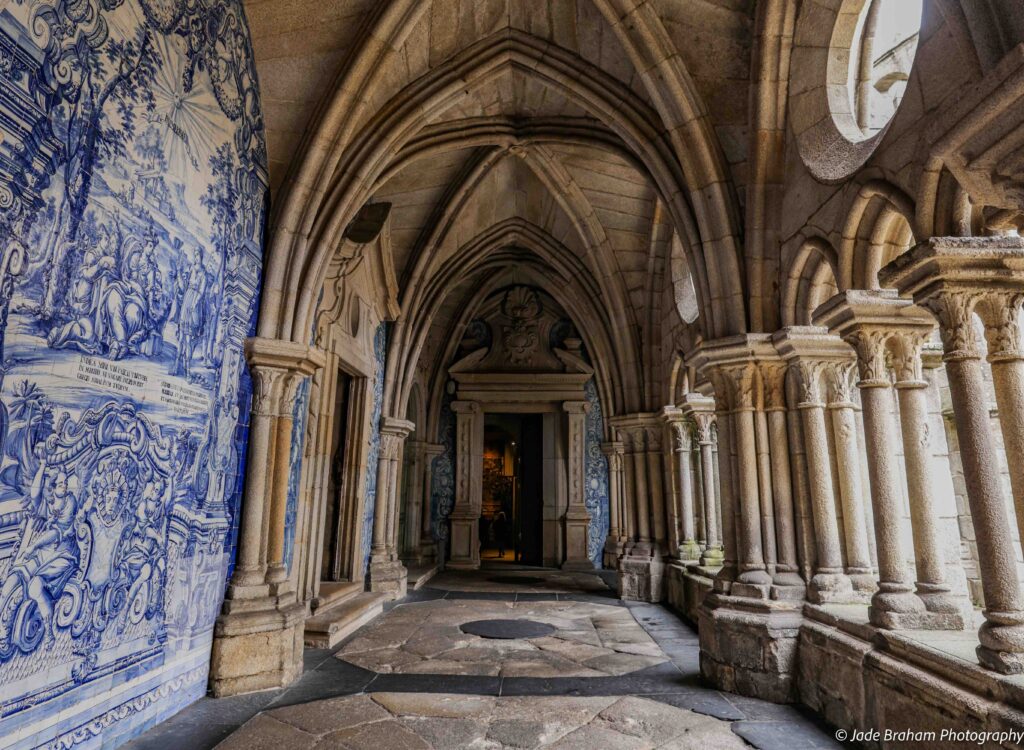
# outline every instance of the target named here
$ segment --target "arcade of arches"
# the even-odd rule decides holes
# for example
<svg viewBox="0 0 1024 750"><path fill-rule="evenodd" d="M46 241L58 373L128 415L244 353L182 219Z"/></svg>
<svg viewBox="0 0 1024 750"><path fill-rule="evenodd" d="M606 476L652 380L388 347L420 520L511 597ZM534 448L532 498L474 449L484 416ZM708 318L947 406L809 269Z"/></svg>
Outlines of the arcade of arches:
<svg viewBox="0 0 1024 750"><path fill-rule="evenodd" d="M539 415L537 480L519 501L536 500L545 566L616 571L620 598L667 603L699 626L701 674L719 689L778 702L803 702L839 728L1024 728L1018 675L1024 668L1021 530L1024 524L1024 351L1017 318L1024 299L1023 215L1024 17L1013 2L926 0L915 10L881 0L772 0L761 3L683 0L287 2L252 0L247 6L266 116L272 206L258 337L250 341L249 362L257 384L238 560L214 643L212 689L222 695L290 682L301 669L301 644L333 645L389 598L402 598L436 569L477 569L496 486L485 478L485 424L492 415ZM288 489L281 461L297 448L304 454L292 570L275 568ZM301 430L293 428L294 384L310 377ZM370 545L365 588L340 609L331 598L362 587L363 544ZM372 526L360 527L371 484L376 506ZM887 18L910 13L912 29L887 29ZM491 477L511 476L503 455ZM386 365L374 391L375 358Z"/></svg>
<svg viewBox="0 0 1024 750"><path fill-rule="evenodd" d="M427 654L402 629L412 615L397 605L498 569L518 576L527 563L557 582L608 581L623 612L660 603L696 628L703 684L732 695L806 707L835 729L1024 732L1024 343L1020 323L1024 288L1024 13L1014 0L245 0L266 137L270 197L256 334L244 343L253 391L234 564L213 632L208 684L215 698L290 686L303 677L304 650L343 647L353 662L384 675ZM613 672L591 659L579 678L602 679Z"/></svg>

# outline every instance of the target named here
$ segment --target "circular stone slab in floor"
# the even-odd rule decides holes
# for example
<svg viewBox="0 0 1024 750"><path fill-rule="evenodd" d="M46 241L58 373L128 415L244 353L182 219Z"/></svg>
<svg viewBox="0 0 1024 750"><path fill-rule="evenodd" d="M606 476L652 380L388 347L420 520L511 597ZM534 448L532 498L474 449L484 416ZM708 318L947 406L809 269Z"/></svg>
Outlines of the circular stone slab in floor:
<svg viewBox="0 0 1024 750"><path fill-rule="evenodd" d="M489 582L505 584L533 585L545 583L545 579L540 577L532 576L499 575L488 578Z"/></svg>
<svg viewBox="0 0 1024 750"><path fill-rule="evenodd" d="M459 628L465 633L491 639L525 639L542 637L555 633L556 627L545 623L528 620L492 619L472 621L462 624Z"/></svg>

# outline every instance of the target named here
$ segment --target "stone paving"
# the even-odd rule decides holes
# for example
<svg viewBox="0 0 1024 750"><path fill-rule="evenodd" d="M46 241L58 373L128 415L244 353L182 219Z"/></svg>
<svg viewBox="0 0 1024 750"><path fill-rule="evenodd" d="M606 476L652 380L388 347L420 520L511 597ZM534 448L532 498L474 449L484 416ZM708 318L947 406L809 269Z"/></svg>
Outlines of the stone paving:
<svg viewBox="0 0 1024 750"><path fill-rule="evenodd" d="M366 669L381 673L480 675L510 677L591 677L628 674L669 660L626 607L573 601L521 602L446 599L395 608L371 627L344 646L337 657ZM519 619L550 624L556 630L549 636L524 639L493 640L462 632L460 624L481 619Z"/></svg>
<svg viewBox="0 0 1024 750"><path fill-rule="evenodd" d="M532 570L529 575L546 579L522 586L489 581L496 572L448 573L389 607L384 615L355 633L335 651L307 649L305 674L287 689L221 699L205 698L126 746L130 750L208 750L371 749L375 750L434 749L610 748L758 748L762 750L810 750L839 747L828 729L803 709L735 696L712 689L699 677L699 649L696 631L663 606L620 601L598 576ZM536 621L556 626L554 634L535 638L496 640L463 633L460 624L489 619ZM501 578L518 575L503 568Z"/></svg>
<svg viewBox="0 0 1024 750"><path fill-rule="evenodd" d="M707 747L726 750L747 748L746 743L730 730L730 723L641 697L504 697L401 693L373 693L275 709L258 716L220 745L217 750L252 750L288 748L344 748L348 750L420 750L459 748L502 750L506 748L599 749L633 749L694 750Z"/></svg>

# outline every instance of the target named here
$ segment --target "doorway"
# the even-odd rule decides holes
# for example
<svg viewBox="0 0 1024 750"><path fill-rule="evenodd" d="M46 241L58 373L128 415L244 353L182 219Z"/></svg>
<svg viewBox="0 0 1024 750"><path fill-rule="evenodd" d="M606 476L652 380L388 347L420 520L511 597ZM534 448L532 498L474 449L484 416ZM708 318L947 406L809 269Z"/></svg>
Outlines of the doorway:
<svg viewBox="0 0 1024 750"><path fill-rule="evenodd" d="M331 461L328 475L327 502L323 544L324 553L321 562L321 582L338 582L348 580L347 552L344 548L344 525L347 521L344 505L344 484L347 449L347 428L349 421L349 409L351 398L352 378L339 369L336 374L333 428L330 451Z"/></svg>
<svg viewBox="0 0 1024 750"><path fill-rule="evenodd" d="M484 423L483 488L480 525L481 561L504 562L541 566L543 561L543 424L541 414L486 414Z"/></svg>

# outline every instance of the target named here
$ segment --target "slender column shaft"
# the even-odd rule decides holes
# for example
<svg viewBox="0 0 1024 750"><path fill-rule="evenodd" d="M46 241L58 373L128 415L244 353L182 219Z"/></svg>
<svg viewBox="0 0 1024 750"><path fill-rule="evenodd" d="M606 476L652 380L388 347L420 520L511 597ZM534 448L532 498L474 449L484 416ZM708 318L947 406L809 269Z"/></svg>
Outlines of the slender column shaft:
<svg viewBox="0 0 1024 750"><path fill-rule="evenodd" d="M642 428L634 431L633 453L632 457L633 461L634 496L635 500L637 527L637 541L648 547L651 541L650 520L650 507L647 478L645 442L645 432Z"/></svg>
<svg viewBox="0 0 1024 750"><path fill-rule="evenodd" d="M820 394L820 365L816 363L802 362L798 365L803 399L797 406L801 411L808 479L808 485L817 550L816 570L809 587L809 599L818 602L841 600L851 594L849 579L843 573L840 534L834 506L834 496L824 408Z"/></svg>
<svg viewBox="0 0 1024 750"><path fill-rule="evenodd" d="M270 504L270 524L268 534L268 566L266 579L268 583L281 583L287 579L288 571L284 557L285 547L285 526L287 514L290 452L293 424L293 420L290 406L294 393L286 399L284 411L277 417L275 428L276 432L276 447L274 455L274 466Z"/></svg>
<svg viewBox="0 0 1024 750"><path fill-rule="evenodd" d="M767 416L763 408L758 408L754 413L754 419L757 461L758 492L760 500L761 522L761 537L763 541L764 561L769 571L773 573L778 557L775 530L775 501L773 495L773 487L770 450L768 440L768 429Z"/></svg>
<svg viewBox="0 0 1024 750"><path fill-rule="evenodd" d="M856 434L856 419L849 389L850 365L837 364L830 367L832 379L830 390L829 408L833 415L834 441L837 461L839 489L842 503L847 557L847 572L854 575L871 576L873 571L867 536L866 521L860 473L860 459Z"/></svg>
<svg viewBox="0 0 1024 750"><path fill-rule="evenodd" d="M731 454L732 433L731 428L731 415L723 410L717 414L718 436L718 444L720 455L724 457L724 463L720 466L719 477L720 498L719 507L719 519L722 531L722 545L723 549L722 568L718 575L719 579L726 581L732 580L736 576L737 556L736 532L734 508L734 489Z"/></svg>
<svg viewBox="0 0 1024 750"><path fill-rule="evenodd" d="M993 293L985 296L977 306L985 325L985 334L988 346L987 359L991 366L992 377L1014 503L1015 512L1020 539L1024 540L1024 347L1022 343L1019 317L1024 295L1013 293Z"/></svg>
<svg viewBox="0 0 1024 750"><path fill-rule="evenodd" d="M703 496L704 522L706 541L705 547L701 560L701 565L712 566L719 564L722 559L721 539L718 532L718 500L716 490L713 447L714 437L714 414L710 412L697 412L694 417L696 423L700 458L701 484Z"/></svg>
<svg viewBox="0 0 1024 750"><path fill-rule="evenodd" d="M879 590L872 599L872 608L887 611L913 611L919 608L912 602L900 532L901 498L896 462L895 427L889 407L891 400L889 383L885 381L864 381L860 383L863 414L868 445L868 462L872 496L879 571Z"/></svg>
<svg viewBox="0 0 1024 750"><path fill-rule="evenodd" d="M791 480L791 469L788 448L788 434L785 408L769 410L768 416L768 427L771 461L771 472L775 505L775 523L778 546L777 561L779 571L785 573L796 573L798 569L795 528L795 521Z"/></svg>
<svg viewBox="0 0 1024 750"><path fill-rule="evenodd" d="M663 551L666 544L666 520L663 481L664 474L662 453L659 436L653 431L648 431L648 445L647 456L648 478L650 495L653 538L659 551Z"/></svg>
<svg viewBox="0 0 1024 750"><path fill-rule="evenodd" d="M691 470L691 438L688 426L680 421L672 424L673 449L675 470L679 502L678 511L680 518L680 538L677 552L682 560L696 560L701 552L697 542L694 491Z"/></svg>
<svg viewBox="0 0 1024 750"><path fill-rule="evenodd" d="M757 468L757 458L753 407L739 409L732 414L738 464L739 484L738 493L740 509L740 548L739 552L740 572L739 580L746 583L765 584L770 583L770 578L766 572L762 540L761 514Z"/></svg>
<svg viewBox="0 0 1024 750"><path fill-rule="evenodd" d="M933 472L926 397L927 381L914 379L896 382L898 394L915 554L918 590L922 596L950 592L945 580L945 567L940 541L937 510L935 506L932 476Z"/></svg>

